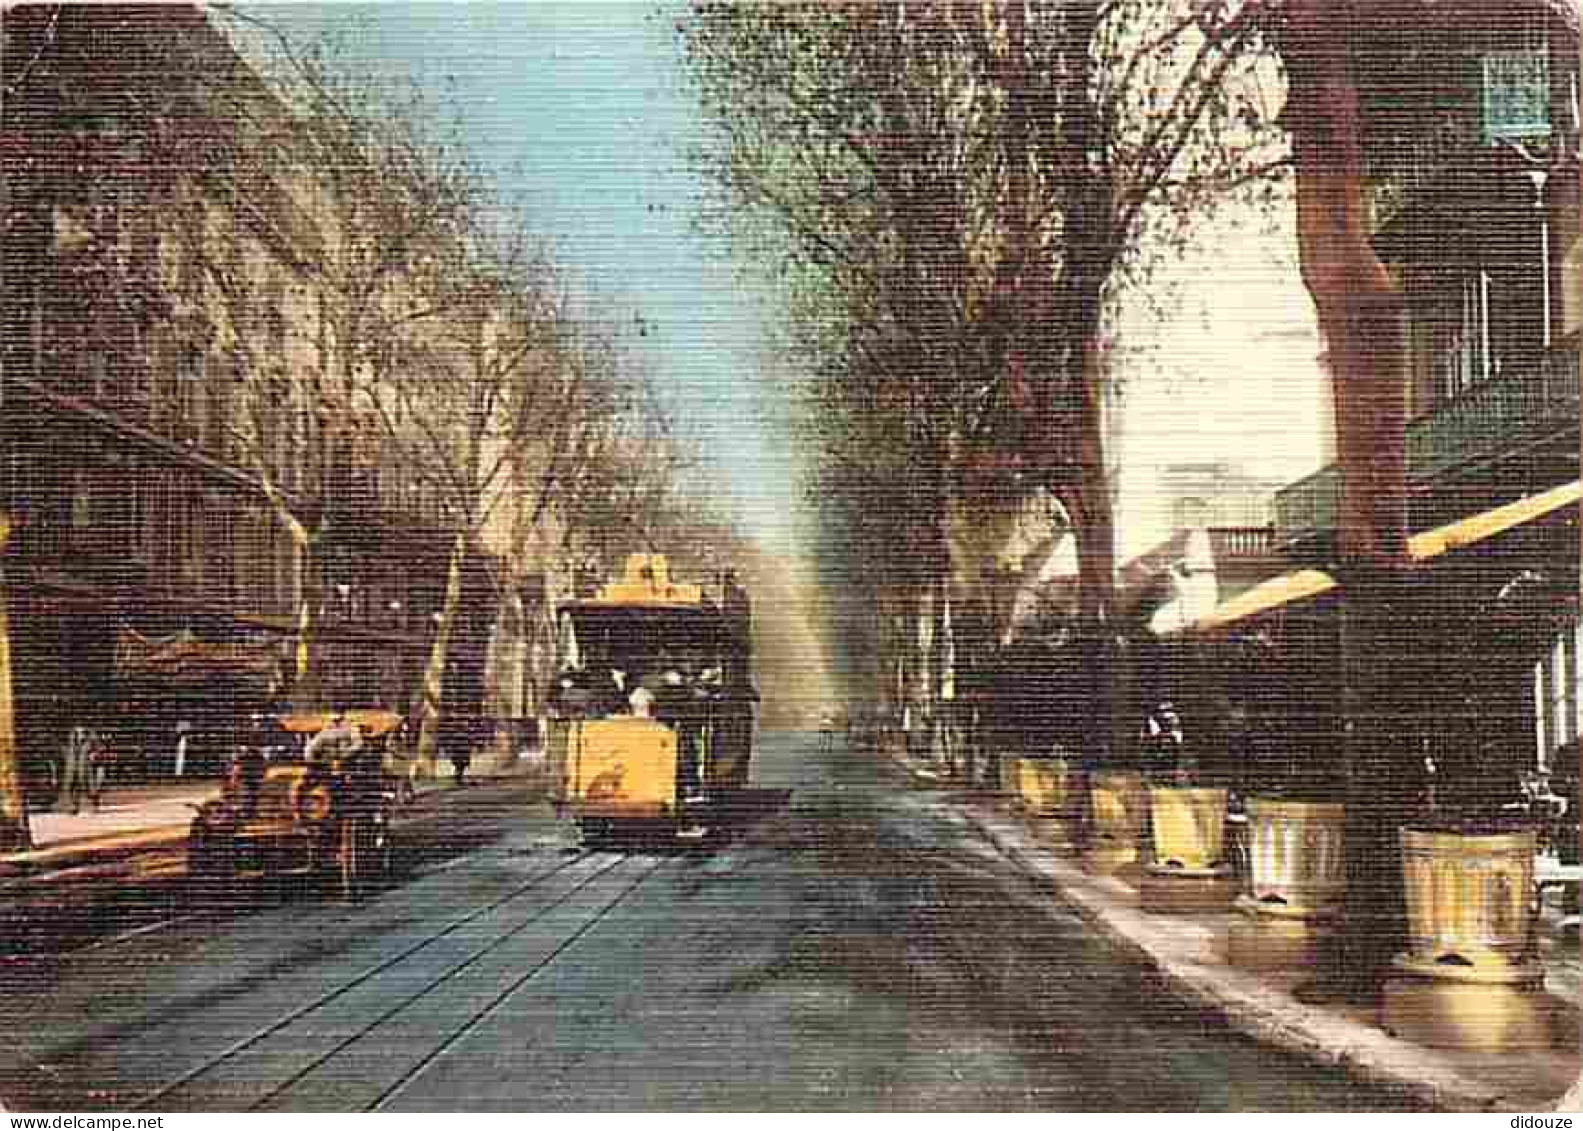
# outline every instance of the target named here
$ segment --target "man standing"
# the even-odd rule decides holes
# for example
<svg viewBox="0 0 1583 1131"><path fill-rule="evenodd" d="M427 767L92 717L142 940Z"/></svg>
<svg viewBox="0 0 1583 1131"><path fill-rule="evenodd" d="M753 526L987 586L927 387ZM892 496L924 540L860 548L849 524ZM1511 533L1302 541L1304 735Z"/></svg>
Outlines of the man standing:
<svg viewBox="0 0 1583 1131"><path fill-rule="evenodd" d="M89 789L89 760L92 748L92 732L85 725L77 724L68 732L63 753L63 766L58 804L61 809L67 809L74 815L79 812L83 796Z"/></svg>
<svg viewBox="0 0 1583 1131"><path fill-rule="evenodd" d="M110 767L115 753L96 731L90 730L89 735L87 791L94 811L99 810Z"/></svg>
<svg viewBox="0 0 1583 1131"><path fill-rule="evenodd" d="M474 739L472 726L457 728L457 740L451 751L451 758L454 774L454 784L459 787L466 785L465 776L471 764L471 752Z"/></svg>

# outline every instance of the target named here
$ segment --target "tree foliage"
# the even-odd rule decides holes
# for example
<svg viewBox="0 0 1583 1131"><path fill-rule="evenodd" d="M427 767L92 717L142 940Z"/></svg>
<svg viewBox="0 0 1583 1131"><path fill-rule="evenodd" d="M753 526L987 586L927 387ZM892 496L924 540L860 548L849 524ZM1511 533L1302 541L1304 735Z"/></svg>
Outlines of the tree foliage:
<svg viewBox="0 0 1583 1131"><path fill-rule="evenodd" d="M1188 240L1193 222L1214 204L1268 191L1285 158L1266 97L1277 76L1265 54L1253 4L1150 0L961 3L894 0L885 3L745 5L698 0L677 27L702 108L714 128L696 158L718 191L712 216L783 289L792 335L810 377L810 440L826 466L816 487L858 561L902 576L923 545L937 550L925 572L945 574L940 528L947 499L982 495L992 503L1041 483L1058 494L1078 529L1088 615L1101 623L1109 616L1114 568L1104 444L1108 314L1124 293L1146 285L1152 268ZM866 521L883 507L891 523Z"/></svg>

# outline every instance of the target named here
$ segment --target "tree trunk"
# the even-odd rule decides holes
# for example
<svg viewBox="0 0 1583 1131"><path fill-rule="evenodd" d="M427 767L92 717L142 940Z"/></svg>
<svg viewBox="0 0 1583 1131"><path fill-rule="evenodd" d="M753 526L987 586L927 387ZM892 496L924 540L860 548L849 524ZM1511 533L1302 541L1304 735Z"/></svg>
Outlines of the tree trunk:
<svg viewBox="0 0 1583 1131"><path fill-rule="evenodd" d="M306 711L324 707L320 675L321 648L318 640L315 612L321 597L320 587L316 585L310 559L311 541L299 523L289 520L286 526L293 540L298 601L296 630L297 638L291 700L296 709Z"/></svg>
<svg viewBox="0 0 1583 1131"><path fill-rule="evenodd" d="M417 756L421 764L431 767L437 750L444 677L453 622L460 601L462 564L467 544L466 531L458 531L455 536L447 568L447 578L444 602L423 680L420 730L418 739Z"/></svg>
<svg viewBox="0 0 1583 1131"><path fill-rule="evenodd" d="M1339 553L1348 564L1391 569L1404 560L1406 532L1405 433L1407 402L1404 301L1400 290L1374 252L1369 237L1364 182L1359 97L1350 72L1351 5L1327 0L1296 0L1289 9L1290 31L1283 52L1291 85L1284 117L1291 132L1296 171L1298 239L1302 277L1316 307L1321 332L1330 355L1338 458L1343 473Z"/></svg>
<svg viewBox="0 0 1583 1131"><path fill-rule="evenodd" d="M935 596L932 581L926 581L915 590L913 603L912 668L909 693L908 738L909 753L931 755L933 727Z"/></svg>
<svg viewBox="0 0 1583 1131"><path fill-rule="evenodd" d="M933 604L933 666L934 678L931 688L933 704L932 757L950 772L957 772L956 758L958 753L953 733L955 700L954 643L952 637L952 615L950 587L948 577L941 575L933 581L935 596Z"/></svg>
<svg viewBox="0 0 1583 1131"><path fill-rule="evenodd" d="M30 849L32 844L15 736L14 703L12 690L7 593L2 563L0 563L0 854ZM4 550L10 531L10 517L0 510L0 555Z"/></svg>
<svg viewBox="0 0 1583 1131"><path fill-rule="evenodd" d="M1123 698L1112 685L1115 668L1115 552L1114 519L1105 458L1103 399L1107 377L1101 342L1103 296L1123 234L1118 227L1115 188L1103 127L1095 102L1093 46L1100 32L1100 4L1088 0L1063 8L1069 42L1084 46L1070 53L1073 65L1061 81L1061 158L1069 169L1082 171L1065 186L1065 260L1053 292L1032 296L1033 323L1045 335L1039 353L1053 387L1041 401L1039 448L1046 466L1060 466L1056 453L1065 452L1065 465L1076 473L1057 487L1073 521L1079 556L1079 638L1089 676L1090 708L1086 715L1085 756L1103 763L1114 759L1127 723L1116 715ZM1029 249L1036 280L1053 279L1049 248L1035 241Z"/></svg>
<svg viewBox="0 0 1583 1131"><path fill-rule="evenodd" d="M1346 780L1348 879L1343 966L1354 988L1370 992L1379 985L1405 931L1397 829L1405 821L1411 750L1388 706L1393 654L1414 638L1405 595L1406 496L1405 475L1406 364L1403 298L1370 246L1365 205L1359 100L1349 66L1353 5L1329 0L1294 0L1282 52L1290 78L1285 120L1292 134L1297 180L1297 212L1300 265L1330 355L1342 497L1336 569L1342 604L1342 747Z"/></svg>
<svg viewBox="0 0 1583 1131"><path fill-rule="evenodd" d="M1098 294L1096 290L1083 348L1082 405L1075 439L1078 451L1077 482L1061 489L1061 498L1073 523L1079 562L1079 592L1078 645L1083 648L1088 675L1090 710L1086 714L1084 756L1101 764L1113 763L1127 748L1131 722L1124 714L1129 695L1114 682L1125 670L1117 664L1115 613L1115 542L1114 517L1104 459L1102 404L1103 375L1098 352Z"/></svg>

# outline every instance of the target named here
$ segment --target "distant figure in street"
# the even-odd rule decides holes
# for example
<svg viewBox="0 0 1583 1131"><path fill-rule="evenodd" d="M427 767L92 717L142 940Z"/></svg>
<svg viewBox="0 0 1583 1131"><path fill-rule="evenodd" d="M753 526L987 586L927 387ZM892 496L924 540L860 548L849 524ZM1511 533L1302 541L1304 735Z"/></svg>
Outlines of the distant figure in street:
<svg viewBox="0 0 1583 1131"><path fill-rule="evenodd" d="M79 812L84 795L89 791L90 756L94 743L93 731L88 727L77 723L68 733L63 751L61 783L58 802L60 808L67 809L74 815Z"/></svg>
<svg viewBox="0 0 1583 1131"><path fill-rule="evenodd" d="M406 805L416 799L416 786L422 765L412 747L407 721L403 720L386 736L381 754L385 774L394 780L399 802Z"/></svg>
<svg viewBox="0 0 1583 1131"><path fill-rule="evenodd" d="M836 714L833 710L827 709L820 714L819 727L821 735L821 747L826 753L835 751L838 722Z"/></svg>
<svg viewBox="0 0 1583 1131"><path fill-rule="evenodd" d="M470 740L464 739L451 755L451 759L454 771L454 784L459 787L466 784L464 779L471 762Z"/></svg>
<svg viewBox="0 0 1583 1131"><path fill-rule="evenodd" d="M88 754L88 779L87 786L89 798L94 810L99 810L108 777L108 772L114 760L115 754L111 747L91 728L89 732L90 744Z"/></svg>

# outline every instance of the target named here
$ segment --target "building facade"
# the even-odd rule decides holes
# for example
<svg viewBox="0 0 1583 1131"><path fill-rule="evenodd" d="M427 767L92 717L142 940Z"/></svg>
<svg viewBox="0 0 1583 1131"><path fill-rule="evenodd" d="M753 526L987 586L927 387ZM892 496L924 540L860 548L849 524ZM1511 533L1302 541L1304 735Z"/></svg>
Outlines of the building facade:
<svg viewBox="0 0 1583 1131"><path fill-rule="evenodd" d="M1579 480L1579 351L1583 336L1583 256L1579 238L1579 38L1575 6L1527 0L1485 9L1424 5L1409 34L1361 34L1354 43L1351 60L1363 116L1365 184L1372 246L1405 300L1406 334L1402 345L1408 382L1406 453L1408 535L1418 535ZM1541 766L1578 733L1578 508L1575 501L1485 553L1484 572L1531 569L1550 578L1557 592L1570 592L1572 627L1560 631L1534 672L1535 745ZM1334 463L1276 492L1276 538L1284 550L1304 560L1326 561L1338 521L1341 470Z"/></svg>
<svg viewBox="0 0 1583 1131"><path fill-rule="evenodd" d="M12 7L4 13L4 298L0 308L0 500L15 526L5 562L17 700L16 728L25 768L37 784L65 727L88 717L138 763L133 772L160 773L179 724L196 736L197 768L212 767L250 714L297 702L407 707L442 594L446 541L436 496L369 433L314 401L309 378L333 368L316 282L284 250L283 227L300 243L330 237L314 207L315 171L267 161L240 116L217 109L216 92L262 116L288 114L199 9L183 5ZM461 678L455 702L479 701L487 621L479 615L460 628ZM298 631L305 617L313 627L312 687L303 686ZM313 534L307 545L292 536L286 514Z"/></svg>

